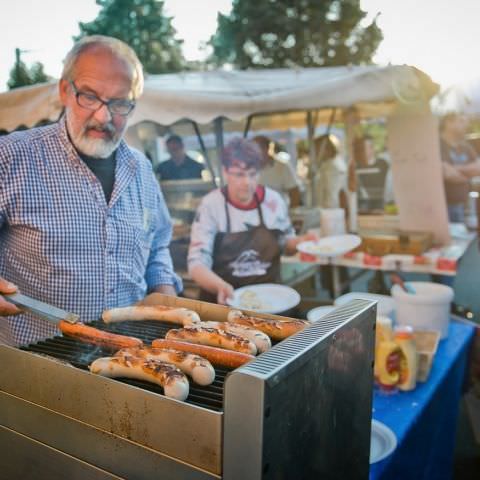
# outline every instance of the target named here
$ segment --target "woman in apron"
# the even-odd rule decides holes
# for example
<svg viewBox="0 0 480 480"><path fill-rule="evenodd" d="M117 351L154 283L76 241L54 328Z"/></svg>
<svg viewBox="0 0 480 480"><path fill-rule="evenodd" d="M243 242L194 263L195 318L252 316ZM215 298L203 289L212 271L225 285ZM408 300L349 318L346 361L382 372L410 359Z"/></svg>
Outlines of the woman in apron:
<svg viewBox="0 0 480 480"><path fill-rule="evenodd" d="M227 299L233 296L233 290L242 286L268 282L278 282L280 278L280 257L282 253L291 254L295 253L297 243L317 238L310 234L297 237L290 221L286 204L278 192L258 184L258 175L261 163L261 153L255 142L240 138L234 138L225 148L222 153L223 174L226 181L226 186L211 192L204 197L198 209L192 227L188 260L189 272L192 278L201 287L201 299L225 304Z"/></svg>

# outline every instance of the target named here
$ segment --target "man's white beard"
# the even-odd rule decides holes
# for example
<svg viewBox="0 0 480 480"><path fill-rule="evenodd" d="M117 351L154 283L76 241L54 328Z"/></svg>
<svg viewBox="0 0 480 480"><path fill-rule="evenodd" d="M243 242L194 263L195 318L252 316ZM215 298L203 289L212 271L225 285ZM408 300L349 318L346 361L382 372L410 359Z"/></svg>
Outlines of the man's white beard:
<svg viewBox="0 0 480 480"><path fill-rule="evenodd" d="M108 123L105 127L110 133L112 137L111 139L98 139L86 137L86 131L91 127L98 126L100 125L90 122L84 126L80 131L76 132L70 117L67 111L66 116L67 129L72 142L77 150L87 156L98 158L108 158L116 149L120 143L122 138L122 134L117 134L112 124Z"/></svg>

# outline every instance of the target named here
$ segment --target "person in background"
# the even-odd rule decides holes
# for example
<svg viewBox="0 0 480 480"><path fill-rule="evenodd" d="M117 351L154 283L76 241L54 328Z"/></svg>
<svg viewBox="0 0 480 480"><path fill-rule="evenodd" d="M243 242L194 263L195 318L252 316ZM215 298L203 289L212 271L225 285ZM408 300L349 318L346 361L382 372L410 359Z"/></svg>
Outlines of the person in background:
<svg viewBox="0 0 480 480"><path fill-rule="evenodd" d="M376 155L373 137L369 135L365 135L354 140L354 152L356 163L356 171L359 189L359 205L368 210L384 210L384 198L386 178L390 167L388 161Z"/></svg>
<svg viewBox="0 0 480 480"><path fill-rule="evenodd" d="M278 282L280 278L280 254L294 254L298 243L305 240L316 240L316 236L312 234L296 236L288 215L287 207L279 193L274 190L259 184L259 171L263 161L263 156L256 142L236 137L225 146L221 158L226 186L212 191L204 197L198 208L191 232L191 240L188 256L188 267L191 277L201 288L201 299L225 304L228 298L232 297L234 289L247 285L268 282Z"/></svg>
<svg viewBox="0 0 480 480"><path fill-rule="evenodd" d="M345 160L340 154L340 143L338 139L335 135L330 134L328 135L323 135L315 139L315 148L317 169L315 175L315 205L324 208L340 208L340 202L341 194L346 191L347 171L347 166Z"/></svg>
<svg viewBox="0 0 480 480"><path fill-rule="evenodd" d="M130 149L123 139L128 119L143 88L142 67L133 49L117 39L101 36L92 36L81 39L66 56L59 86L60 99L65 108L64 115L54 124L8 135L0 138L0 278L0 293L7 294L17 291L79 315L83 322L98 320L105 309L131 305L140 300L150 291L174 295L181 290L181 281L174 273L168 248L172 230L170 217L149 161L137 151ZM58 334L57 328L51 323L22 311L0 296L0 338L1 342L14 345L25 344Z"/></svg>
<svg viewBox="0 0 480 480"><path fill-rule="evenodd" d="M465 219L464 207L468 199L471 178L480 175L480 162L473 147L464 139L468 129L468 118L464 115L457 113L449 113L442 118L440 124L440 147L447 204L449 221L463 223Z"/></svg>
<svg viewBox="0 0 480 480"><path fill-rule="evenodd" d="M298 207L301 202L301 196L297 178L293 169L289 162L284 161L273 155L271 150L272 142L267 136L257 136L252 139L258 144L262 155L259 178L259 183L275 190L280 193L282 197L290 208Z"/></svg>
<svg viewBox="0 0 480 480"><path fill-rule="evenodd" d="M167 139L166 144L167 149L170 155L169 159L159 164L156 169L156 173L160 176L160 180L173 180L196 179L201 179L204 165L194 160L186 154L182 139L177 135L172 135Z"/></svg>

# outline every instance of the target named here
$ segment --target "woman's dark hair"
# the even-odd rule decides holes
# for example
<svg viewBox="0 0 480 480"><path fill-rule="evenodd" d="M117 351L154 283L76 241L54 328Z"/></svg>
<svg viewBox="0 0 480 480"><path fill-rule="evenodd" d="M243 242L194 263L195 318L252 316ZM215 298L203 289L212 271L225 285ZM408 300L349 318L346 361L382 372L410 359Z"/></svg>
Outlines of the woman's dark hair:
<svg viewBox="0 0 480 480"><path fill-rule="evenodd" d="M248 169L254 168L254 169L259 170L262 160L262 154L257 144L252 140L248 140L240 137L236 137L227 143L222 152L221 157L222 165L227 169L233 166Z"/></svg>

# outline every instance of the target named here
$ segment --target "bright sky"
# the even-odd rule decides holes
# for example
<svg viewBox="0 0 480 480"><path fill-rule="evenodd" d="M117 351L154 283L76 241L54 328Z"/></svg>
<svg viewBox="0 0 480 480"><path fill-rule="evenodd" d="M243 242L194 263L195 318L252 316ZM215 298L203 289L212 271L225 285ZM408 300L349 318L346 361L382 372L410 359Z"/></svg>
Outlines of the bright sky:
<svg viewBox="0 0 480 480"><path fill-rule="evenodd" d="M377 63L410 64L423 70L444 87L480 76L480 63L478 59L478 42L476 38L480 16L480 0L361 0L362 7L373 17L377 12L381 12L378 22L384 33L384 39L374 59ZM0 91L5 91L10 70L14 63L14 49L18 47L25 51L21 58L29 65L37 60L44 64L46 73L58 77L61 70L61 61L72 44L72 36L79 34L78 21L88 22L95 18L99 10L94 0L0 0L1 13L0 20ZM206 53L199 46L215 32L217 12L228 13L231 4L231 0L165 0L165 8L168 15L174 17L173 23L177 31L177 38L184 38L184 54L187 59L203 59Z"/></svg>

